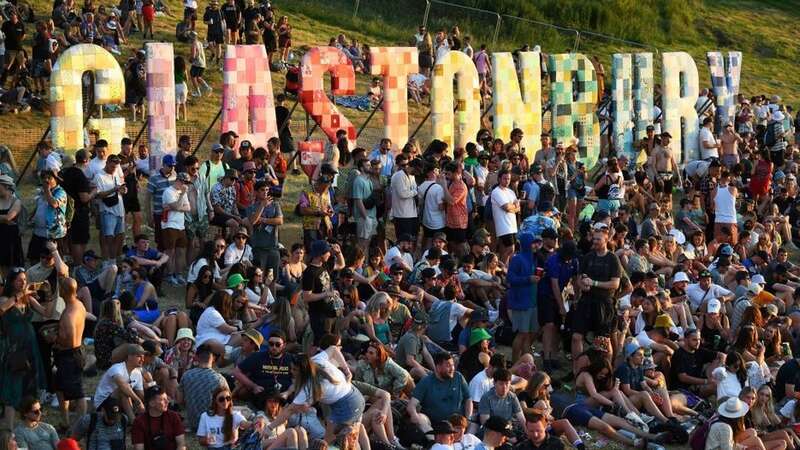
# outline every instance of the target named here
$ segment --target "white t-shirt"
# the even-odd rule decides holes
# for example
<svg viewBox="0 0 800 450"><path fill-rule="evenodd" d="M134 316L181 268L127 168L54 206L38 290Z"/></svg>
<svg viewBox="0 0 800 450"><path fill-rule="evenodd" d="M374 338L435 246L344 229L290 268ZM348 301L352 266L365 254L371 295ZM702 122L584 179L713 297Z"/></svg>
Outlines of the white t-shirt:
<svg viewBox="0 0 800 450"><path fill-rule="evenodd" d="M442 444L438 443L434 443L430 448L430 450L454 450L454 447L450 445Z"/></svg>
<svg viewBox="0 0 800 450"><path fill-rule="evenodd" d="M396 245L388 249L384 259L384 263L387 268L390 268L392 264L394 264L395 259L399 257L410 267L414 267L413 257L410 253L402 252Z"/></svg>
<svg viewBox="0 0 800 450"><path fill-rule="evenodd" d="M144 391L143 377L140 368L135 368L129 374L125 362L121 362L112 365L103 375L96 389L93 401L95 408L98 408L118 387L114 377L121 377L123 381L127 382L134 391Z"/></svg>
<svg viewBox="0 0 800 450"><path fill-rule="evenodd" d="M717 382L717 398L730 397L738 397L742 389L742 385L735 374L730 372L724 367L718 367L712 372L712 376Z"/></svg>
<svg viewBox="0 0 800 450"><path fill-rule="evenodd" d="M471 450L476 448L482 441L474 435L469 433L465 433L462 437L461 441L453 443L452 448L455 450Z"/></svg>
<svg viewBox="0 0 800 450"><path fill-rule="evenodd" d="M392 175L390 184L391 188L392 198L391 213L394 218L417 218L416 200L417 186L413 176L410 176L402 170L398 170Z"/></svg>
<svg viewBox="0 0 800 450"><path fill-rule="evenodd" d="M326 377L321 377L321 392L320 403L330 405L338 401L352 392L353 388L351 384L347 381L343 373L334 365L330 361L327 354L322 351L310 359L319 366L320 370L324 370L330 377L334 379L335 383L331 383ZM298 392L292 403L299 405L313 403L312 399L311 387L307 385Z"/></svg>
<svg viewBox="0 0 800 450"><path fill-rule="evenodd" d="M214 340L226 345L232 336L222 333L217 327L227 323L223 317L213 306L208 306L203 312L198 320L197 327L196 345L199 346L209 340Z"/></svg>
<svg viewBox="0 0 800 450"><path fill-rule="evenodd" d="M424 197L423 214L422 224L426 227L433 230L443 229L445 226L445 211L441 207L444 202L444 189L437 183L429 180L422 183L418 188L418 193L421 202Z"/></svg>
<svg viewBox="0 0 800 450"><path fill-rule="evenodd" d="M234 410L232 413L232 429L233 427L232 440L229 442L225 442L223 428L224 420L224 416L209 416L207 411L202 413L198 424L197 437L213 437L213 444L209 444L209 448L219 448L228 444L232 444L238 440L238 430L241 423L245 421L245 417L238 411Z"/></svg>
<svg viewBox="0 0 800 450"><path fill-rule="evenodd" d="M249 303L254 304L258 304L262 296L249 287L248 286L245 290ZM272 305L275 301L274 297L270 289L266 288L267 294L267 298L266 305Z"/></svg>
<svg viewBox="0 0 800 450"><path fill-rule="evenodd" d="M719 158L719 153L717 148L708 149L704 147L704 143L712 144L713 145L717 143L717 141L711 130L705 127L702 127L699 133L699 138L701 154L701 159L707 159L712 157Z"/></svg>
<svg viewBox="0 0 800 450"><path fill-rule="evenodd" d="M227 248L224 254L224 262L225 266L229 266L236 263L241 262L248 262L253 260L253 253L252 248L249 244L245 244L244 249L240 249L234 244L236 243L231 243Z"/></svg>
<svg viewBox="0 0 800 450"><path fill-rule="evenodd" d="M467 312L468 308L457 302L451 300L452 305L450 309L449 322L449 330L452 331L456 326L458 322L463 316ZM431 310L437 307L438 303L445 300L437 300L432 303Z"/></svg>
<svg viewBox="0 0 800 450"><path fill-rule="evenodd" d="M798 400L792 399L787 402L780 410L779 412L781 416L789 420L791 424L797 423L795 421L794 411Z"/></svg>
<svg viewBox="0 0 800 450"><path fill-rule="evenodd" d="M109 174L105 171L101 171L96 174L92 183L97 187L97 192L104 192L125 184L122 176L116 173L114 174ZM116 194L118 197L118 201L116 205L112 206L107 206L102 198L99 202L101 212L112 214L119 217L123 217L125 214L124 206L120 192Z"/></svg>
<svg viewBox="0 0 800 450"><path fill-rule="evenodd" d="M162 205L171 204L181 199L180 204L181 208L189 208L189 204L188 195L184 195L182 197L180 191L171 186L169 188L165 189L162 195ZM178 211L170 211L168 214L168 219L166 222L162 222L161 228L163 229L167 228L179 230L185 230L185 213Z"/></svg>
<svg viewBox="0 0 800 450"><path fill-rule="evenodd" d="M474 402L479 402L485 393L489 391L494 386L493 379L489 378L485 370L482 370L476 374L469 383L470 400Z"/></svg>
<svg viewBox="0 0 800 450"><path fill-rule="evenodd" d="M502 206L517 201L516 195L511 189L498 186L491 193L491 202L494 225L495 225L495 235L499 237L510 234L514 234L518 232L516 214L503 210Z"/></svg>
<svg viewBox="0 0 800 450"><path fill-rule="evenodd" d="M686 293L689 299L693 311L696 311L703 303L715 298L719 298L725 296L731 296L732 292L718 285L714 284L711 285L708 292L704 291L700 286L698 282L687 286Z"/></svg>
<svg viewBox="0 0 800 450"><path fill-rule="evenodd" d="M195 262L189 268L187 276L187 282L191 283L196 281L202 268L209 265L208 261L204 258L201 258ZM220 270L215 260L214 265L212 270L213 274L214 280L221 280L221 275Z"/></svg>

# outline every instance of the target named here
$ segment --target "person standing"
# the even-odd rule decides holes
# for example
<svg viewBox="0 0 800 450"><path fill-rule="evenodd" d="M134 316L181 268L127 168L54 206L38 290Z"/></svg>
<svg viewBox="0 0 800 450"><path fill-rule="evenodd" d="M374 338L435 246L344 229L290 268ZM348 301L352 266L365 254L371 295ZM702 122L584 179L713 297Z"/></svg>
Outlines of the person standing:
<svg viewBox="0 0 800 450"><path fill-rule="evenodd" d="M276 279L280 266L279 235L278 228L283 225L284 220L279 200L275 201L271 195L268 181L260 181L255 184L255 201L247 211L249 220L253 227L253 231L250 243L253 249L253 256L255 264L266 271L270 271Z"/></svg>
<svg viewBox="0 0 800 450"><path fill-rule="evenodd" d="M0 175L0 236L3 236L6 245L0 246L0 270L5 274L9 268L22 266L24 263L24 256L18 223L19 215L22 210L22 203L15 193L15 184L13 179L7 175Z"/></svg>
<svg viewBox="0 0 800 450"><path fill-rule="evenodd" d="M328 268L328 261L334 252L337 259L334 269L344 268L344 261L338 244L331 245L326 240L316 240L311 245L309 251L310 260L302 275L302 299L308 306L314 346L318 345L321 338L326 334L332 332L333 319L337 316L336 300L338 299L338 292L334 288Z"/></svg>
<svg viewBox="0 0 800 450"><path fill-rule="evenodd" d="M738 189L730 183L731 179L731 174L726 170L722 170L719 180L719 183L714 189L711 195L714 201L714 237L715 241L721 243L726 242L732 246L736 245L738 241L738 223L736 207L736 199L738 195ZM727 233L723 233L724 229L729 230L730 242L727 242Z"/></svg>
<svg viewBox="0 0 800 450"><path fill-rule="evenodd" d="M367 159L357 161L359 172L353 183L352 189L353 209L353 218L356 224L356 230L359 246L362 248L369 248L373 237L377 234L378 222L376 203L373 193L374 189L371 180L371 173L373 169L370 163Z"/></svg>
<svg viewBox="0 0 800 450"><path fill-rule="evenodd" d="M520 202L513 190L509 188L511 181L511 172L508 170L501 170L498 175L498 185L491 191L490 200L495 231L499 244L500 252L499 256L502 263L507 265L514 250L514 246L516 242L516 235L518 230L516 214L521 211Z"/></svg>
<svg viewBox="0 0 800 450"><path fill-rule="evenodd" d="M186 450L184 425L179 414L169 409L169 399L166 393L157 386L152 386L146 390L145 395L146 412L140 415L134 420L130 438L136 450Z"/></svg>
<svg viewBox="0 0 800 450"><path fill-rule="evenodd" d="M190 75L193 89L192 96L197 97L202 97L201 86L205 89L208 96L214 91L203 78L203 74L207 66L205 51L203 43L199 38L196 31L190 31L188 34L191 41L190 68Z"/></svg>
<svg viewBox="0 0 800 450"><path fill-rule="evenodd" d="M445 227L444 200L444 190L441 185L437 182L439 174L439 166L437 162L430 162L425 169L425 181L419 185L418 192L422 194L419 198L419 209L422 210L423 244L423 249L429 248L433 237L436 233L443 232Z"/></svg>
<svg viewBox="0 0 800 450"><path fill-rule="evenodd" d="M18 14L15 8L11 8L9 19L3 23L0 29L5 36L5 59L4 66L0 80L0 88L4 88L8 75L19 71L23 66L25 57L23 51L22 42L25 36L25 26Z"/></svg>
<svg viewBox="0 0 800 450"><path fill-rule="evenodd" d="M163 212L160 219L162 230L162 242L164 246L164 250L168 257L167 281L174 285L185 285L186 281L183 275L186 263L186 249L188 244L185 227L185 216L191 209L187 193L188 187L191 183L190 175L184 172L178 174L172 185L163 191L161 205Z"/></svg>
<svg viewBox="0 0 800 450"><path fill-rule="evenodd" d="M76 280L66 277L59 281L60 295L66 305L60 317L58 333L54 347L54 364L58 370L55 379L55 388L59 398L59 406L65 428L72 425L69 417L70 403L75 402L75 411L79 419L88 411L82 381L82 374L85 361L82 345L82 341L87 312L83 304L77 297L78 286Z"/></svg>
<svg viewBox="0 0 800 450"><path fill-rule="evenodd" d="M414 177L415 173L414 167L410 162L406 155L401 154L396 157L395 162L398 169L392 176L390 181L391 197L391 213L393 220L396 235L408 234L413 237L413 242L416 243L419 226L416 199L418 192L416 181Z"/></svg>
<svg viewBox="0 0 800 450"><path fill-rule="evenodd" d="M508 293L508 313L510 317L515 335L512 345L513 360L517 361L529 349L533 342L535 334L539 329L538 317L537 292L538 283L541 278L541 274L537 272L535 252L533 246L535 237L530 233L525 232L519 235L520 251L512 256L509 263L507 280L510 286Z"/></svg>
<svg viewBox="0 0 800 450"><path fill-rule="evenodd" d="M122 196L127 192L127 188L118 169L120 162L119 155L110 155L106 162L105 169L94 176L94 183L98 191L97 197L101 199L100 209L101 239L105 244L102 253L107 262L112 262L121 252L124 237L125 225L124 221L125 213Z"/></svg>
<svg viewBox="0 0 800 450"><path fill-rule="evenodd" d="M161 169L149 177L147 185L147 201L148 219L153 230L157 248L162 251L164 250L163 235L162 231L163 219L163 193L177 177L174 169L176 164L175 159L172 155L168 154L162 158L162 165Z"/></svg>
<svg viewBox="0 0 800 450"><path fill-rule="evenodd" d="M42 184L40 191L35 200L35 210L33 214L33 233L28 248L28 261L36 261L48 241L52 240L58 244L66 235L66 221L65 217L67 201L67 195L65 190L59 186L56 173L49 170L44 170L38 173Z"/></svg>
<svg viewBox="0 0 800 450"><path fill-rule="evenodd" d="M706 117L703 121L699 136L699 144L701 155L701 159L706 160L715 159L719 159L719 151L722 147L722 143L717 139L713 132L714 119L710 117Z"/></svg>
<svg viewBox="0 0 800 450"><path fill-rule="evenodd" d="M580 297L574 319L572 339L572 354L577 355L582 354L585 335L589 332L594 332L595 336L610 336L616 312L614 305L614 294L619 287L622 269L621 264L615 253L608 251L608 226L596 226L592 233L592 250L581 259L579 266L580 270L578 287Z"/></svg>
<svg viewBox="0 0 800 450"><path fill-rule="evenodd" d="M468 191L467 185L463 179L463 171L460 163L452 161L444 167L444 176L438 179L444 193L446 233L450 252L454 253L457 257L461 257L468 253L467 241L468 213L467 203Z"/></svg>
<svg viewBox="0 0 800 450"><path fill-rule="evenodd" d="M80 261L90 239L90 222L91 202L96 194L96 188L92 187L86 174L88 170L88 153L84 150L80 150L75 153L75 165L62 170L60 174L62 180L61 185L73 200L73 217L67 233L71 254L73 261Z"/></svg>

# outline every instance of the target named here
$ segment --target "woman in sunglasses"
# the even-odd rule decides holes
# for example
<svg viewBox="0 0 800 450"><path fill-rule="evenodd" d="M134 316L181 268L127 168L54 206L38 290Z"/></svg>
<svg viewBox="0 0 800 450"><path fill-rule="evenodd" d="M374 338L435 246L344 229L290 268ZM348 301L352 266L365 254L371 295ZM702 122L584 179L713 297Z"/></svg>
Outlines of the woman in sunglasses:
<svg viewBox="0 0 800 450"><path fill-rule="evenodd" d="M208 410L201 415L197 431L197 435L201 445L208 448L223 449L227 450L236 446L239 430L248 428L250 424L240 412L233 410L232 395L230 390L226 387L218 387L212 395L212 402Z"/></svg>
<svg viewBox="0 0 800 450"><path fill-rule="evenodd" d="M22 403L20 411L22 422L16 426L14 432L15 438L20 448L25 448L31 450L55 450L59 439L58 435L54 427L47 423L41 421L42 417L42 408L40 402L36 399L32 397L26 397Z"/></svg>

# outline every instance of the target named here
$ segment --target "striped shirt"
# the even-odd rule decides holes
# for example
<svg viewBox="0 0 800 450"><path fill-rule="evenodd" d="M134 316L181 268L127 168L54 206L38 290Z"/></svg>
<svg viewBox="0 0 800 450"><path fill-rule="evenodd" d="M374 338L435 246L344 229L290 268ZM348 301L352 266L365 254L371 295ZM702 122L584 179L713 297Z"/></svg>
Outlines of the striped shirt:
<svg viewBox="0 0 800 450"><path fill-rule="evenodd" d="M191 430L196 430L202 413L207 410L211 402L213 393L219 386L228 387L227 381L222 375L210 368L204 368L198 367L188 370L182 377L180 383L180 390L182 391L186 409L186 423Z"/></svg>
<svg viewBox="0 0 800 450"><path fill-rule="evenodd" d="M172 173L169 177L165 177L160 170L149 178L147 189L151 197L150 199L152 207L152 214L161 214L163 210L162 201L162 196L164 191L171 186L172 181L176 180L176 175L174 171Z"/></svg>

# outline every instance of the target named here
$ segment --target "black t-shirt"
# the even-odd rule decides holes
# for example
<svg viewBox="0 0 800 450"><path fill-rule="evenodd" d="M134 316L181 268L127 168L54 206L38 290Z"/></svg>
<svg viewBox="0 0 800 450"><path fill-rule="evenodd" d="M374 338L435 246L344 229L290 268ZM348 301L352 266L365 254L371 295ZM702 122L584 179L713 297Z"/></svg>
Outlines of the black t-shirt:
<svg viewBox="0 0 800 450"><path fill-rule="evenodd" d="M208 33L214 33L221 34L223 29L222 28L223 17L221 11L217 8L213 8L209 6L204 12L203 21L207 23L210 22L208 25Z"/></svg>
<svg viewBox="0 0 800 450"><path fill-rule="evenodd" d="M45 60L50 59L52 55L50 43L50 38L49 34L45 32L46 33L36 33L34 38L34 42L32 48L32 55L33 59L38 60Z"/></svg>
<svg viewBox="0 0 800 450"><path fill-rule="evenodd" d="M284 123L288 121L290 117L290 113L289 109L283 106L278 106L275 108L276 118L276 122L279 129L283 128L281 134L282 137L291 137L291 132L289 126L284 127Z"/></svg>
<svg viewBox="0 0 800 450"><path fill-rule="evenodd" d="M531 441L527 439L513 447L514 450L561 450L565 449L565 444L557 437L553 436L548 433L548 435L543 442L539 445L534 445Z"/></svg>
<svg viewBox="0 0 800 450"><path fill-rule="evenodd" d="M62 180L60 184L69 196L73 198L76 209L83 207L89 208L89 203L82 203L80 199L80 193L87 193L91 191L91 187L89 181L81 169L77 167L70 167L61 171L60 174Z"/></svg>
<svg viewBox="0 0 800 450"><path fill-rule="evenodd" d="M773 388L774 398L777 403L784 398L786 394L785 385L790 384L796 386L800 383L800 362L796 359L791 359L791 360L782 365L778 371L775 380L775 385Z"/></svg>
<svg viewBox="0 0 800 450"><path fill-rule="evenodd" d="M292 376L290 372L290 367L294 360L294 356L289 353L285 353L280 357L276 358L271 356L269 351L259 351L249 356L237 366L252 381L263 388L267 389L281 385L278 389L281 392L287 391L292 383Z"/></svg>
<svg viewBox="0 0 800 450"><path fill-rule="evenodd" d="M320 267L309 264L303 272L301 282L303 291L309 291L316 294L331 290L331 278L329 273L325 267ZM308 302L308 311L310 316L324 317L326 313L325 302L324 300Z"/></svg>
<svg viewBox="0 0 800 450"><path fill-rule="evenodd" d="M601 282L609 281L613 278L621 278L621 265L618 258L614 253L608 252L602 256L598 256L596 252L592 251L580 259L580 273L584 274L593 280ZM588 293L589 298L608 301L610 302L615 291L598 287L592 287Z"/></svg>
<svg viewBox="0 0 800 450"><path fill-rule="evenodd" d="M232 29L238 27L239 21L239 13L237 8L235 4L225 3L221 8L221 10L225 20L227 28Z"/></svg>
<svg viewBox="0 0 800 450"><path fill-rule="evenodd" d="M22 41L25 34L25 30L24 23L19 19L16 24L9 21L7 21L2 24L2 30L5 35L5 48L8 50L22 50Z"/></svg>
<svg viewBox="0 0 800 450"><path fill-rule="evenodd" d="M703 367L707 364L713 361L716 357L716 353L706 349L700 348L693 353L690 353L681 346L672 357L672 382L669 388L689 387L678 380L678 375L683 373L693 377L701 378L705 378L703 371Z"/></svg>
<svg viewBox="0 0 800 450"><path fill-rule="evenodd" d="M244 10L243 17L246 28L247 26L248 28L253 20L259 21L258 20L261 14L258 7L248 7Z"/></svg>

